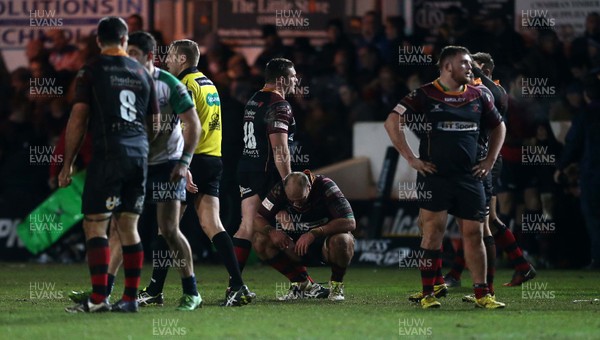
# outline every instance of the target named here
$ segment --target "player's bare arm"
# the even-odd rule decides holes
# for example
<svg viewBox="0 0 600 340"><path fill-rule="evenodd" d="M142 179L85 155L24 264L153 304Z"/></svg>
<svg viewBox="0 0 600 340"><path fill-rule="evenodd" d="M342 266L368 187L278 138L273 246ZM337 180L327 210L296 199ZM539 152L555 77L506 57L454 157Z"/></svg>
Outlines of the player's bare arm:
<svg viewBox="0 0 600 340"><path fill-rule="evenodd" d="M87 128L89 119L89 105L84 103L76 103L73 107L67 126L65 140L65 154L63 167L58 177L59 187L67 187L71 182L72 167L76 157L83 142Z"/></svg>
<svg viewBox="0 0 600 340"><path fill-rule="evenodd" d="M404 126L404 118L397 112L393 110L388 116L384 124L384 126L392 143L399 153L403 157L408 161L409 165L423 175L432 174L436 172L435 164L423 161L416 156L408 143L402 126ZM398 106L404 110L406 110L403 106Z"/></svg>
<svg viewBox="0 0 600 340"><path fill-rule="evenodd" d="M199 139L200 131L200 122L195 108L192 107L178 116L181 119L183 128L182 131L184 142L183 152L180 160L173 169L170 176L170 181L178 181L182 178L187 177L189 164L190 164L195 147Z"/></svg>
<svg viewBox="0 0 600 340"><path fill-rule="evenodd" d="M269 237L274 244L281 249L285 249L291 244L292 240L287 234L281 230L274 228L262 215L258 214L257 215L254 220L254 227L255 231L260 233Z"/></svg>
<svg viewBox="0 0 600 340"><path fill-rule="evenodd" d="M490 132L489 149L487 157L481 162L473 167L473 174L477 177L483 177L490 172L497 158L501 148L504 141L506 130L505 124L501 122Z"/></svg>
<svg viewBox="0 0 600 340"><path fill-rule="evenodd" d="M269 135L269 139L272 147L274 157L274 161L278 171L282 179L286 177L291 171L290 156L288 144L288 133L275 133Z"/></svg>
<svg viewBox="0 0 600 340"><path fill-rule="evenodd" d="M354 217L350 217L346 218L337 218L322 226L311 229L311 231L302 235L296 243L294 251L299 256L304 256L308 251L309 246L313 243L316 238L319 237L350 232L354 231L356 227L356 223Z"/></svg>

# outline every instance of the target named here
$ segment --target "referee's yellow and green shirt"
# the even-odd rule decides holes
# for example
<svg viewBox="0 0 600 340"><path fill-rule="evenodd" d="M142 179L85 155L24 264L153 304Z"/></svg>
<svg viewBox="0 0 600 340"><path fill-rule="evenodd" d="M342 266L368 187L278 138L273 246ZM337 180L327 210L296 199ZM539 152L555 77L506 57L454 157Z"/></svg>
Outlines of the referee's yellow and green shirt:
<svg viewBox="0 0 600 340"><path fill-rule="evenodd" d="M221 107L219 95L217 90L212 81L195 67L191 67L184 70L178 75L178 79L186 86L191 97L194 102L201 124L201 135L194 152L196 154L200 154L221 157L221 152L222 130Z"/></svg>

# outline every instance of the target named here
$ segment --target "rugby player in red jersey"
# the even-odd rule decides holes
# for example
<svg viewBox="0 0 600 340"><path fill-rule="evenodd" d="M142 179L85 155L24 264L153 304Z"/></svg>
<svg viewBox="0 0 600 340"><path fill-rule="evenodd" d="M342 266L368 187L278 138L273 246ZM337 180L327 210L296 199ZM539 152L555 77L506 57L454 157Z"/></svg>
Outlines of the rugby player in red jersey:
<svg viewBox="0 0 600 340"><path fill-rule="evenodd" d="M287 176L291 171L290 153L288 145L293 141L296 125L290 104L285 100L286 94L293 90L297 83L296 72L293 64L290 60L282 58L274 58L268 62L265 71L265 86L260 90L253 94L244 109L243 136L244 145L238 165L238 176L241 199L242 219L239 229L233 237L234 250L241 272L243 270L251 249L253 233L253 222L261 202L273 186ZM281 213L280 218L284 222L289 219Z"/></svg>
<svg viewBox="0 0 600 340"><path fill-rule="evenodd" d="M282 301L306 298L327 298L333 301L344 300L343 279L354 252L354 239L351 233L356 225L351 206L338 187L330 178L306 172L293 172L273 187L263 202L254 221L255 237L254 246L259 258L266 261L291 281L289 292L277 298ZM299 268L298 264L316 264L325 263L331 266L330 286L328 290L309 279L304 266ZM276 228L276 217L279 211L285 211L293 222L286 228Z"/></svg>
<svg viewBox="0 0 600 340"><path fill-rule="evenodd" d="M92 292L88 298L72 307L66 308L66 312L101 312L110 310L120 312L138 312L138 304L136 298L143 260L143 249L137 229L138 218L143 210L149 146L149 134L160 128L158 103L152 78L142 65L127 56L128 29L124 20L118 17L105 17L98 22L97 41L101 51L101 55L87 63L77 76L74 104L67 127L64 165L59 175L59 187L70 185L75 158L88 127L93 139L93 157L88 167L82 199L83 227L86 237L87 255L92 284ZM110 307L107 300L108 268L110 256L107 234L110 218L114 214L117 220L117 229L121 240L125 277L125 289L121 299Z"/></svg>
<svg viewBox="0 0 600 340"><path fill-rule="evenodd" d="M502 158L500 154L490 173L484 181L484 185L489 216L486 216L486 225L494 239L484 239L488 256L488 281L493 278L494 273L489 266L495 262L496 247L506 251L511 263L516 269L510 282L503 285L508 286L517 286L535 277L536 272L532 265L524 258L523 253L510 229L498 218L496 211L496 195L500 182L500 173L502 166ZM473 67L474 81L474 85L484 91L490 91L495 104L501 114L505 114L508 108L508 96L505 90L498 82L492 80L492 72L494 68L494 61L488 53L480 52L472 55L474 63ZM461 241L457 248L451 271L444 276L444 280L448 287L459 287L461 283L460 279L465 266L463 246ZM481 158L486 156L488 139L486 134L481 134L479 140L482 150ZM493 295L493 288L490 284L490 289Z"/></svg>
<svg viewBox="0 0 600 340"><path fill-rule="evenodd" d="M486 258L483 240L484 194L481 179L489 173L496 159L504 138L505 128L501 118L491 99L484 96L480 90L468 85L472 71L470 53L466 48L459 46L447 46L442 51L439 61L440 77L433 82L423 86L404 97L388 116L385 127L392 142L399 152L418 173L417 180L419 191L430 194L431 200L421 201L419 214L423 236L421 244L422 259L420 268L422 284L422 289L420 302L423 308L434 308L442 306L434 295L434 284L439 268L442 242L449 211L463 220L462 229L466 259L472 275L476 306L484 308L503 308L504 304L496 301L490 293L486 280ZM420 139L419 156L415 155L406 140L404 130L407 122L416 121L415 117L427 124L418 124L425 128L414 131ZM486 158L482 162L477 161L477 142L482 126L490 130L490 147Z"/></svg>

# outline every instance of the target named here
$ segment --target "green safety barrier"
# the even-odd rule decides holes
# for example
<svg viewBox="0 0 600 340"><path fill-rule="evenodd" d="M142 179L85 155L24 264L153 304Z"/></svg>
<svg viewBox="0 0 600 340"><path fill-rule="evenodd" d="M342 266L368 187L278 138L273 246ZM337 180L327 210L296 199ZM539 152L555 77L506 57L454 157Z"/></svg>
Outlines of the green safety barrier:
<svg viewBox="0 0 600 340"><path fill-rule="evenodd" d="M67 187L58 189L28 215L17 227L17 232L20 239L31 253L38 254L51 246L57 241L76 224L84 218L81 212L82 196L85 179L85 170L73 175L71 184Z"/></svg>

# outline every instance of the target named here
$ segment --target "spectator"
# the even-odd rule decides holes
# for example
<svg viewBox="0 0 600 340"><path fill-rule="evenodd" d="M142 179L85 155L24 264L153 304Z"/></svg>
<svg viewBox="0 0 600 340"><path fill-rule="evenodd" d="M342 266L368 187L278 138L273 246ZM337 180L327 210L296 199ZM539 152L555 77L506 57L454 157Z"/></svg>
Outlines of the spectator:
<svg viewBox="0 0 600 340"><path fill-rule="evenodd" d="M570 79L569 69L564 66L568 65L563 52L562 46L555 32L551 30L545 30L540 32L537 43L530 51L528 55L523 59L522 68L525 72L526 78L533 78L537 80L547 80L547 83L542 86L549 88L554 87L556 93L566 85ZM547 98L539 98L543 103L547 104Z"/></svg>
<svg viewBox="0 0 600 340"><path fill-rule="evenodd" d="M242 54L234 54L228 61L226 75L229 81L229 91L232 98L243 104L247 102L252 94L262 85L262 81L260 78L253 76L250 72L250 68Z"/></svg>
<svg viewBox="0 0 600 340"><path fill-rule="evenodd" d="M327 25L327 43L324 44L318 58L319 62L316 66L320 72L328 73L332 71L332 67L334 63L334 57L338 50L342 50L346 51L347 55L353 57L355 56L355 47L345 34L342 21L338 19L331 19ZM354 64L355 60L351 60L350 63Z"/></svg>
<svg viewBox="0 0 600 340"><path fill-rule="evenodd" d="M290 59L290 49L282 44L283 43L277 32L276 26L272 25L262 25L262 35L264 47L262 51L257 58L252 68L252 73L257 76L263 77L264 70L267 64L271 59L281 57Z"/></svg>
<svg viewBox="0 0 600 340"><path fill-rule="evenodd" d="M381 56L378 49L373 45L367 45L359 48L358 51L358 58L359 65L356 78L358 84L366 85L372 82L377 77L379 69L382 63L381 60Z"/></svg>
<svg viewBox="0 0 600 340"><path fill-rule="evenodd" d="M142 17L138 14L132 14L126 20L128 28L128 31L132 33L133 32L140 31L144 30L144 22Z"/></svg>
<svg viewBox="0 0 600 340"><path fill-rule="evenodd" d="M338 109L341 103L338 94L337 96L338 90L343 84L355 85L355 74L353 66L350 62L352 60L347 50L339 50L334 54L333 73L326 74L315 77L311 83L311 89L314 89L314 97L319 99L322 104L326 106L326 111L334 111Z"/></svg>
<svg viewBox="0 0 600 340"><path fill-rule="evenodd" d="M589 69L600 66L597 59L593 61L593 56L590 55L590 47L595 44L600 44L600 14L597 12L591 12L586 16L585 29L583 35L574 39L571 45L571 52L570 58L572 62L581 63L585 64Z"/></svg>
<svg viewBox="0 0 600 340"><path fill-rule="evenodd" d="M375 121L384 121L387 117L387 113L391 112L393 108L409 91L399 80L390 66L383 66L379 71L376 79L366 86L363 92L363 97L369 100L375 109L375 112L372 117Z"/></svg>
<svg viewBox="0 0 600 340"><path fill-rule="evenodd" d="M38 38L39 39L33 39L28 42L26 46L25 53L26 57L29 62L34 59L43 58L48 58L49 51L48 51L44 48L44 44L43 40Z"/></svg>
<svg viewBox="0 0 600 340"><path fill-rule="evenodd" d="M373 121L376 110L365 101L360 99L360 94L354 85L344 84L339 89L339 94L342 104L342 109L339 116L344 118L346 128L350 133L352 132L354 123L365 121Z"/></svg>
<svg viewBox="0 0 600 340"><path fill-rule="evenodd" d="M581 209L583 213L590 240L592 257L589 269L600 270L600 209L597 209L600 205L600 165L600 134L598 134L600 127L600 80L596 77L591 76L584 84L584 96L587 105L585 111L576 117L567 135L564 152L554 177L558 183L561 173L572 163L579 163L580 167Z"/></svg>
<svg viewBox="0 0 600 340"><path fill-rule="evenodd" d="M549 115L550 121L571 121L575 116L578 113L583 109L584 102L583 97L583 90L581 84L577 82L572 82L566 89L566 94L558 101L552 104Z"/></svg>
<svg viewBox="0 0 600 340"><path fill-rule="evenodd" d="M439 51L445 46L450 45L464 45L471 50L478 50L469 44L465 44L465 36L468 31L468 20L465 20L465 16L462 9L456 6L451 6L444 11L444 21L438 29L438 35L436 38L436 50ZM469 41L472 41L472 36Z"/></svg>
<svg viewBox="0 0 600 340"><path fill-rule="evenodd" d="M222 43L216 33L209 33L204 38L204 45L207 52L202 54L199 61L198 68L202 70L206 70L206 72L211 79L215 79L221 73L225 71L228 67L228 62L234 54L230 47Z"/></svg>
<svg viewBox="0 0 600 340"><path fill-rule="evenodd" d="M399 47L408 47L413 45L410 38L405 33L405 26L406 26L404 18L400 16L390 16L385 21L385 32L387 49L387 55L383 56L386 63L393 67L395 72L406 77L413 71L413 67L405 67L408 65L403 65L400 68L399 57Z"/></svg>
<svg viewBox="0 0 600 340"><path fill-rule="evenodd" d="M361 20L361 29L360 36L356 40L355 44L358 49L367 46L374 46L378 50L380 55L388 55L385 36L383 32L383 28L381 22L381 14L375 11L368 11L363 16Z"/></svg>
<svg viewBox="0 0 600 340"><path fill-rule="evenodd" d="M77 47L68 43L64 30L60 29L53 29L46 32L46 37L50 40L52 47L50 50L49 61L50 63L56 71L62 71L64 70L74 72L78 71L76 62L77 54Z"/></svg>
<svg viewBox="0 0 600 340"><path fill-rule="evenodd" d="M523 57L526 52L523 37L513 30L506 17L500 13L492 12L483 22L483 30L486 35L485 44L480 50L490 53L493 57L496 65L497 65L494 72L496 77L503 83L508 83L509 77L515 66Z"/></svg>

